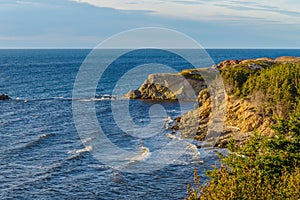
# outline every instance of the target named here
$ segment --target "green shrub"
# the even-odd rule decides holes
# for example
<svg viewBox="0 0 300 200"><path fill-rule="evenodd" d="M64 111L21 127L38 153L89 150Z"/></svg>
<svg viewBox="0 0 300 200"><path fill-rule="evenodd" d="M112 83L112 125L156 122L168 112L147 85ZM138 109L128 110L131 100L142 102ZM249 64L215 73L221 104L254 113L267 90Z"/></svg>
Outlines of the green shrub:
<svg viewBox="0 0 300 200"><path fill-rule="evenodd" d="M266 104L265 105L273 110L273 113L280 117L288 117L291 111L293 113L299 111L299 107L300 85L300 64L277 64L270 68L263 69L258 73L250 75L247 80L243 85L241 89L242 96L248 96L259 92L263 95L262 99L264 99Z"/></svg>
<svg viewBox="0 0 300 200"><path fill-rule="evenodd" d="M179 74L183 76L187 79L192 79L202 81L204 80L201 74L201 70L200 72L201 69L187 69L189 70L184 70L179 73Z"/></svg>
<svg viewBox="0 0 300 200"><path fill-rule="evenodd" d="M228 94L233 95L238 98L245 97L259 97L259 100L255 99L256 103L260 103L265 109L272 113L277 117L288 117L292 113L300 112L300 63L286 63L284 64L276 64L270 67L266 67L262 69L253 69L247 66L241 65L222 69L221 74Z"/></svg>
<svg viewBox="0 0 300 200"><path fill-rule="evenodd" d="M227 93L232 95L239 96L241 93L243 85L248 79L248 77L252 74L254 74L259 71L257 70L251 69L248 67L240 66L236 66L238 67L230 67L223 69L222 69L221 73Z"/></svg>
<svg viewBox="0 0 300 200"><path fill-rule="evenodd" d="M195 184L199 187L196 189L192 189L189 185L188 194L188 200L250 200L273 200L294 199L296 200L300 198L300 182L299 184L300 176L300 168L295 168L293 172L283 171L281 176L277 177L273 177L272 179L267 177L257 168L254 170L248 171L244 171L244 174L241 176L233 175L230 169L223 166L221 169L215 170L214 176L215 178L214 180L209 182L208 185L201 185L197 183L200 180L198 179Z"/></svg>
<svg viewBox="0 0 300 200"><path fill-rule="evenodd" d="M264 136L256 134L243 146L237 147L231 139L228 146L230 152L227 157L220 155L221 162L226 164L219 169L215 168L206 174L212 179L206 184L200 184L199 176L195 175L195 183L196 187L192 189L189 187L188 192L189 194L188 199L300 199L300 114L296 115L292 115L289 120L280 119L278 126L273 127L276 133L271 136Z"/></svg>

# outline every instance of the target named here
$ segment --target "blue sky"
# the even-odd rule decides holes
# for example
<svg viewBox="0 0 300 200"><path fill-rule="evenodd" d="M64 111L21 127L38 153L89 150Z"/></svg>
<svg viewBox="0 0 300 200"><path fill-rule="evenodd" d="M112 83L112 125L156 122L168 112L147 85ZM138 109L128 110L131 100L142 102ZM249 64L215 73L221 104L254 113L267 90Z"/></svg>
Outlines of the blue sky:
<svg viewBox="0 0 300 200"><path fill-rule="evenodd" d="M0 0L0 48L76 48L81 47L92 48L106 38L110 36L129 29L150 26L170 28L184 33L192 37L206 48L300 48L300 0L250 0L246 1L238 0L141 0L25 0Z"/></svg>

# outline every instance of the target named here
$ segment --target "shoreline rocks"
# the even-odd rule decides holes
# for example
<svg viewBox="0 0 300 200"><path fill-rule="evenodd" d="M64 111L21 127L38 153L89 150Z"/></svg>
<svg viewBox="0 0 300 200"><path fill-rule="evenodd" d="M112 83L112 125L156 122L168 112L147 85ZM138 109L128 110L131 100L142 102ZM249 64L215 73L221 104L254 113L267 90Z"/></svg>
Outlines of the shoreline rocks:
<svg viewBox="0 0 300 200"><path fill-rule="evenodd" d="M181 80L182 76L192 87L199 103L199 108L189 111L183 115L176 118L173 126L168 128L174 132L180 132L182 138L188 138L202 141L206 138L208 124L211 123L211 99L204 81L201 77L200 69L193 69L189 70L185 70L177 74L153 74L149 75L148 79L143 83L139 89L130 91L126 96L132 99L148 99L161 101L162 100L178 100L178 97L183 100L187 100L192 96L186 95L190 92L186 84ZM248 140L254 131L258 131L262 134L272 134L274 131L269 128L276 123L274 116L265 114L257 104L257 101L253 95L248 98L237 98L232 95L230 96L226 93L226 115L223 130L216 145L221 148L225 148L230 138L234 138L238 145L243 145L246 140ZM300 63L300 57L283 56L274 59L270 58L262 58L243 60L226 60L220 63L216 66L211 67L221 71L225 68L232 67L247 67L248 69L259 70L270 67L278 63Z"/></svg>

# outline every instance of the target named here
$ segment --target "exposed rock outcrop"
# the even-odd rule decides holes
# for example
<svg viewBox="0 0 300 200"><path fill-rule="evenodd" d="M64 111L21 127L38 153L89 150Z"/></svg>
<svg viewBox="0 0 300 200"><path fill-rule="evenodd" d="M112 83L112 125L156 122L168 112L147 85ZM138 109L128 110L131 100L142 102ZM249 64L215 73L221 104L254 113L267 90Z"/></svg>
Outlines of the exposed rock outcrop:
<svg viewBox="0 0 300 200"><path fill-rule="evenodd" d="M274 60L277 62L287 62L285 63L292 62L300 62L300 58L299 57L287 56L281 56L283 57L279 57Z"/></svg>
<svg viewBox="0 0 300 200"><path fill-rule="evenodd" d="M222 62L220 62L217 66L217 68L220 69L235 65L240 63L242 60L226 60Z"/></svg>
<svg viewBox="0 0 300 200"><path fill-rule="evenodd" d="M274 125L275 121L271 116L266 116L261 113L253 104L252 100L242 99L236 99L231 96L227 96L226 99L227 108L226 109L226 115L224 121L224 127L218 142L217 143L217 147L226 147L229 139L233 137L237 142L241 145L250 137L253 131L257 131L263 134L271 134L274 132L270 129L270 125ZM211 123L211 107L212 109L211 99L207 90L202 90L199 94L198 98L200 107L197 109L190 111L182 116L177 118L175 124L171 129L182 132L182 137L199 140L204 140L208 129L208 124Z"/></svg>
<svg viewBox="0 0 300 200"><path fill-rule="evenodd" d="M0 100L8 100L9 98L9 96L5 94L0 94Z"/></svg>
<svg viewBox="0 0 300 200"><path fill-rule="evenodd" d="M222 69L229 67L248 66L248 67L256 69L259 68L269 67L277 63L299 63L300 61L300 57L287 56L283 56L274 59L265 57L263 58L250 59L240 60L226 60L221 62L216 66L213 68Z"/></svg>
<svg viewBox="0 0 300 200"><path fill-rule="evenodd" d="M209 94L208 89L201 90L198 96L199 108L193 110L188 112L182 116L177 118L176 117L175 124L171 129L173 130L180 131L182 136L182 137L200 140L204 139L205 135L207 131L208 123L211 110L211 99Z"/></svg>
<svg viewBox="0 0 300 200"><path fill-rule="evenodd" d="M164 100L191 100L195 99L200 91L206 87L206 85L200 74L197 70L190 70L188 71L183 71L178 74L150 74L145 82L141 85L139 89L135 90L132 90L124 96L133 99L141 99Z"/></svg>

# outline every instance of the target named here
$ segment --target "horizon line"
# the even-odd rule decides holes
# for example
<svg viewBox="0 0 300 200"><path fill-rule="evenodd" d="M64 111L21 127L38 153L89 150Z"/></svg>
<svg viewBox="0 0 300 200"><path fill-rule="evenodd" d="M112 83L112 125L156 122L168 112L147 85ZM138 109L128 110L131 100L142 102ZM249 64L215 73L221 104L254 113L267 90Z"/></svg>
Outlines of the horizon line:
<svg viewBox="0 0 300 200"><path fill-rule="evenodd" d="M0 50L90 50L97 49L96 47L92 48L94 47L0 47ZM300 50L300 47L203 47L203 49L208 49L206 50L213 49L218 49L222 50L229 49L238 49L243 50L243 49L266 50L273 50L271 49L278 50ZM191 48L169 48L172 49L193 49ZM123 49L121 48L106 48L109 49ZM151 48L150 46L149 48Z"/></svg>

